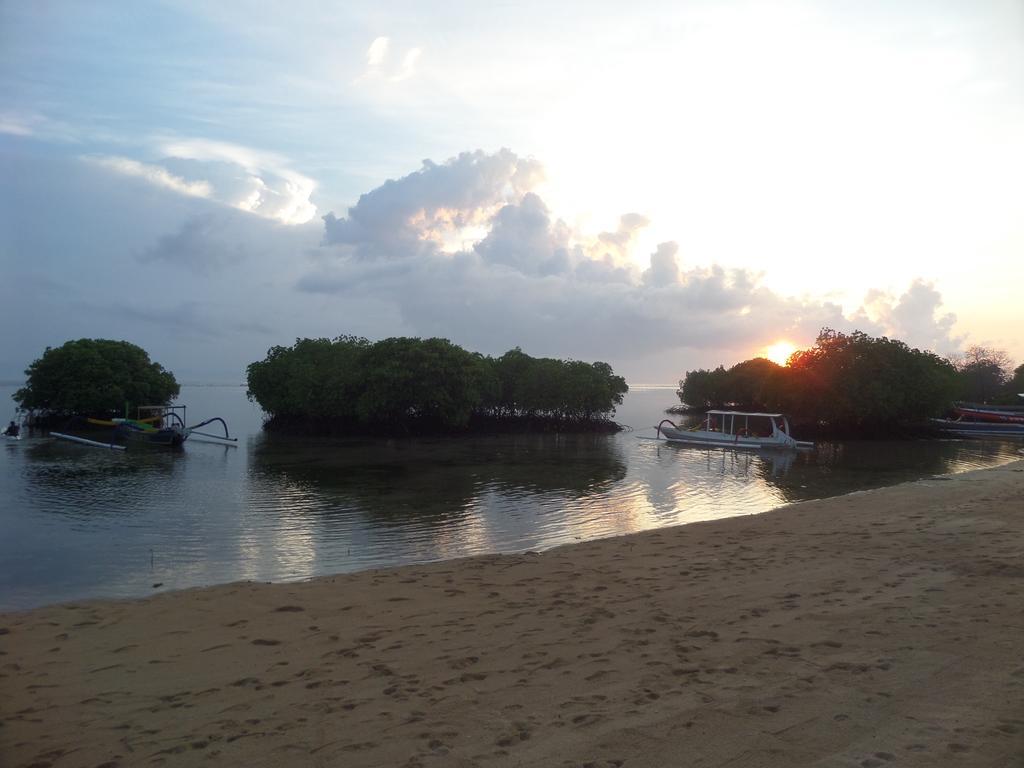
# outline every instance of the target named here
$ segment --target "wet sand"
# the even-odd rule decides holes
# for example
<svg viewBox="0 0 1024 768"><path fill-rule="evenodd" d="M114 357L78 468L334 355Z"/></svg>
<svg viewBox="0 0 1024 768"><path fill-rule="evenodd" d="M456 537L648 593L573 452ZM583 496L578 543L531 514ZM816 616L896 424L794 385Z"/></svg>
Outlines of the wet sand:
<svg viewBox="0 0 1024 768"><path fill-rule="evenodd" d="M160 595L146 600L78 603L0 615L0 766L18 766L564 766L1024 766L1024 461L1010 465L792 506L761 515L709 522L564 547L537 555L493 556L326 578L299 584L236 584Z"/></svg>

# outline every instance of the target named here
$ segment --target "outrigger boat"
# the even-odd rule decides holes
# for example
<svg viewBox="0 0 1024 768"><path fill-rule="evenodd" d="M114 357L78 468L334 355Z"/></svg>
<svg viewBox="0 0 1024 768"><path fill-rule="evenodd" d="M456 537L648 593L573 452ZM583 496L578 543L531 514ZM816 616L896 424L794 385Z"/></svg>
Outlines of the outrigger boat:
<svg viewBox="0 0 1024 768"><path fill-rule="evenodd" d="M699 424L691 428L684 428L665 418L656 428L658 435L671 442L737 448L809 449L815 447L813 442L799 441L791 436L788 420L783 414L713 410L707 412L705 419Z"/></svg>
<svg viewBox="0 0 1024 768"><path fill-rule="evenodd" d="M1024 411L1018 406L992 406L963 403L956 403L953 410L954 415L959 419L976 422L1020 424L1024 426Z"/></svg>
<svg viewBox="0 0 1024 768"><path fill-rule="evenodd" d="M181 448L189 436L196 435L222 444L237 445L237 438L230 437L226 423L221 417L215 417L191 426L186 426L186 406L139 406L136 419L126 418L101 419L87 418L86 423L93 427L113 429L109 439L101 441L61 432L50 432L51 436L77 443L123 450L130 445L157 447ZM200 431L200 427L219 421L225 430L223 436Z"/></svg>
<svg viewBox="0 0 1024 768"><path fill-rule="evenodd" d="M943 432L961 437L984 438L1024 438L1024 410L1018 405L985 405L957 402L951 410L955 418L931 419L931 423Z"/></svg>
<svg viewBox="0 0 1024 768"><path fill-rule="evenodd" d="M93 426L112 428L116 437L127 443L140 443L155 447L181 447L189 436L191 430L185 426L186 406L139 406L137 418L116 418L105 420L89 418L87 422Z"/></svg>

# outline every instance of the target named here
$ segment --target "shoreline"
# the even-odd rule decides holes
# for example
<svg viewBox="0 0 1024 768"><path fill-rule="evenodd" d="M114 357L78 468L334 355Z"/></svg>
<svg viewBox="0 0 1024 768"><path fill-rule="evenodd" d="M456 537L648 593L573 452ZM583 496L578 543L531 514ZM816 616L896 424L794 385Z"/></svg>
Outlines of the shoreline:
<svg viewBox="0 0 1024 768"><path fill-rule="evenodd" d="M5 765L195 764L258 765L461 765L791 765L827 760L829 765L1015 765L1024 759L1024 684L1019 638L1023 622L1024 460L1003 465L783 506L769 512L663 528L512 555L488 555L273 584L245 582L162 593L144 599L84 601L0 614L0 757Z"/></svg>

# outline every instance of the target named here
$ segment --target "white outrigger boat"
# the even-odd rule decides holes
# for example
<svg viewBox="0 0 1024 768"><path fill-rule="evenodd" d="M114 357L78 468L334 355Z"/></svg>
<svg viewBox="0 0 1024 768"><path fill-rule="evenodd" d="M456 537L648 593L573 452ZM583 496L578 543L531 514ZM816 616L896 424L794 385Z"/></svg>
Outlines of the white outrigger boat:
<svg viewBox="0 0 1024 768"><path fill-rule="evenodd" d="M699 424L691 428L684 428L665 418L657 427L658 435L672 442L722 447L741 448L809 449L815 447L813 442L799 441L791 436L788 420L783 414L713 410L707 412L705 419Z"/></svg>

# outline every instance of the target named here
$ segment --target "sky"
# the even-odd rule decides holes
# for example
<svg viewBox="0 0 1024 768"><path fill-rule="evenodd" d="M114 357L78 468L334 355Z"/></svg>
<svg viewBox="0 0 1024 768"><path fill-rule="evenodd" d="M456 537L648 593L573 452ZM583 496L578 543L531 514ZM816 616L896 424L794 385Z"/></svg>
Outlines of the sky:
<svg viewBox="0 0 1024 768"><path fill-rule="evenodd" d="M532 355L607 361L633 384L674 384L689 370L810 346L823 326L892 336L947 356L977 343L1005 350L1019 364L1024 357L1024 4L1016 0L556 3L272 2L0 2L0 379L14 380L47 347L85 336L136 342L184 382L242 382L246 365L299 337L440 336L489 355L518 346Z"/></svg>

